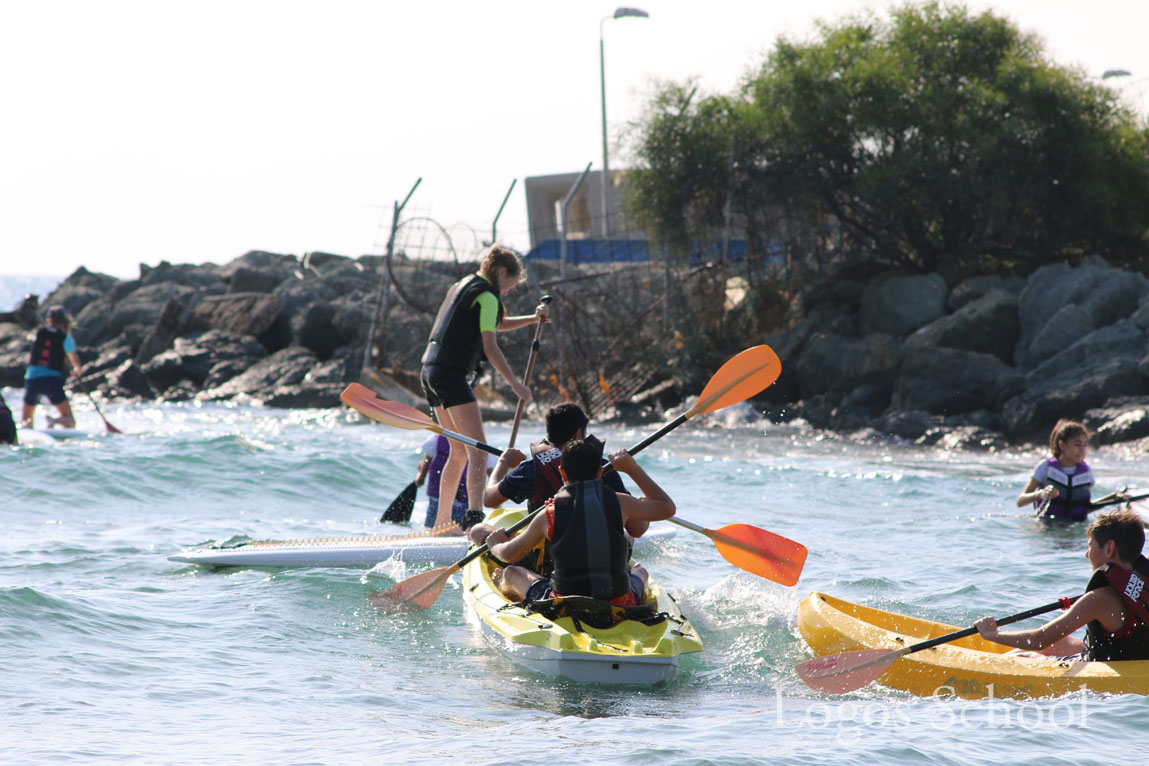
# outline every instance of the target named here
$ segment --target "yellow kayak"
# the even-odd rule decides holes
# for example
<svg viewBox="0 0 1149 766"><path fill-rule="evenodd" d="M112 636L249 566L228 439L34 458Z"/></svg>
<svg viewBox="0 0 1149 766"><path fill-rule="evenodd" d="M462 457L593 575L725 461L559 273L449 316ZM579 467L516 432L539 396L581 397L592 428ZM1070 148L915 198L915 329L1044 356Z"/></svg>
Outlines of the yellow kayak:
<svg viewBox="0 0 1149 766"><path fill-rule="evenodd" d="M907 655L895 661L877 682L921 696L954 694L968 698L1025 698L1058 696L1081 690L1118 694L1149 694L1149 661L1111 662L1083 662L1009 655L1010 648L973 636ZM817 657L864 649L900 649L962 629L954 626L866 607L816 592L800 603L797 620L799 631Z"/></svg>
<svg viewBox="0 0 1149 766"><path fill-rule="evenodd" d="M592 628L581 622L577 628L570 617L561 617L553 621L514 605L497 589L491 578L493 561L481 555L463 568L463 592L469 616L489 642L514 662L532 671L581 682L653 685L663 685L675 677L681 655L702 650L702 642L673 599L652 579L648 584L645 601L668 618L651 626L627 619L610 628ZM519 509L495 511L486 521L501 526L509 526L519 520L526 511Z"/></svg>

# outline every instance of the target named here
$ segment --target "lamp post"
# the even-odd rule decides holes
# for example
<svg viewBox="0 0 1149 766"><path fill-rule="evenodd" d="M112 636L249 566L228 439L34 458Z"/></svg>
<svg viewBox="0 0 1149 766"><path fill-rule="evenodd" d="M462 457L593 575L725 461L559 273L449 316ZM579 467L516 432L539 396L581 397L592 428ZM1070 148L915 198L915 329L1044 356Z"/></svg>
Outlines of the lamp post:
<svg viewBox="0 0 1149 766"><path fill-rule="evenodd" d="M648 18L649 14L645 11L637 8L620 7L615 10L612 16L605 17L600 20L600 76L602 131L603 161L601 184L601 214L603 239L609 238L608 209L607 197L610 181L608 152L605 82L605 64L603 34L603 25L606 20L630 17Z"/></svg>

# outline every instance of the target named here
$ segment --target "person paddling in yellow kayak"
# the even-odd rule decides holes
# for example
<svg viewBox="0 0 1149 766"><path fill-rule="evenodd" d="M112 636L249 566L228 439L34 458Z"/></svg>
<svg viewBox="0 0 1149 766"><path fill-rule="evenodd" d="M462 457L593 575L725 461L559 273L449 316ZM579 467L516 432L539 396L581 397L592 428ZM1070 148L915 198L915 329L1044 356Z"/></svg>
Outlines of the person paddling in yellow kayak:
<svg viewBox="0 0 1149 766"><path fill-rule="evenodd" d="M518 398L530 401L532 392L514 376L496 340L496 331L506 331L546 321L547 307L541 303L532 315L507 317L501 299L524 280L524 267L518 256L507 248L495 244L490 246L482 258L478 272L461 280L450 288L439 310L422 359L421 382L428 401L441 427L479 441L485 441L481 413L467 376L478 370L482 358L488 360L511 387ZM465 530L485 517L481 509L486 477L486 459L482 450L452 441L448 458L440 477L439 498L452 498L468 463L466 483L470 508L461 518L453 519L451 504L441 503L434 526L446 525L453 520Z"/></svg>
<svg viewBox="0 0 1149 766"><path fill-rule="evenodd" d="M1095 661L1149 660L1149 587L1149 561L1142 554L1145 538L1143 521L1133 510L1124 509L1099 515L1089 527L1087 557L1094 570L1085 594L1060 616L1038 628L1015 631L1000 631L994 617L985 617L974 624L983 638L1004 645L1056 656L1075 655L1078 660ZM1069 635L1084 625L1086 628L1085 642Z"/></svg>
<svg viewBox="0 0 1149 766"><path fill-rule="evenodd" d="M557 596L588 596L621 606L632 606L642 602L648 574L640 564L628 570L629 547L624 527L632 519L647 522L668 519L674 516L676 508L673 500L638 464L626 450L617 451L608 458L615 469L630 476L645 495L640 498L614 492L605 486L602 479L602 443L593 437L564 445L560 470L565 483L559 492L517 537L508 539L505 529L496 529L487 539L491 555L501 561L515 561L545 539L550 541L554 570L549 579L520 566L508 566L491 574L495 584L507 597L517 601L538 601Z"/></svg>

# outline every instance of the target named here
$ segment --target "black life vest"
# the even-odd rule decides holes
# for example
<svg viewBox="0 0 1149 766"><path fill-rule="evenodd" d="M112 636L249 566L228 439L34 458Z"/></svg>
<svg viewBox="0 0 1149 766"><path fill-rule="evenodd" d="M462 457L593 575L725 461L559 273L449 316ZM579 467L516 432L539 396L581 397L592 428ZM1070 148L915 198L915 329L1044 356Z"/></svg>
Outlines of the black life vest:
<svg viewBox="0 0 1149 766"><path fill-rule="evenodd" d="M57 371L63 375L65 371L65 358L64 343L67 337L66 333L61 329L53 327L41 327L36 334L30 354L28 364L44 366Z"/></svg>
<svg viewBox="0 0 1149 766"><path fill-rule="evenodd" d="M498 297L498 293L488 281L477 273L459 281L450 288L442 303L431 331L425 352L421 360L423 364L457 368L467 372L479 369L480 362L484 359L481 332L479 328L480 309L478 305L473 305L477 297L486 291ZM504 310L500 299L498 317L502 319Z"/></svg>
<svg viewBox="0 0 1149 766"><path fill-rule="evenodd" d="M1102 661L1149 660L1149 560L1141 555L1131 571L1112 562L1095 571L1086 589L1090 591L1109 586L1120 596L1126 614L1125 622L1117 631L1109 632L1097 621L1092 621L1086 625L1086 656L1089 660Z"/></svg>
<svg viewBox="0 0 1149 766"><path fill-rule="evenodd" d="M555 594L588 596L603 600L619 599L632 589L628 567L629 550L620 505L616 493L606 487L601 478L564 485L555 496L550 548L554 563L551 586Z"/></svg>
<svg viewBox="0 0 1149 766"><path fill-rule="evenodd" d="M1078 464L1072 476L1067 473L1055 456L1047 459L1048 468L1047 482L1058 490L1058 495L1050 500L1044 514L1047 517L1079 521L1087 518L1091 496L1091 490L1094 480L1090 467L1083 461Z"/></svg>
<svg viewBox="0 0 1149 766"><path fill-rule="evenodd" d="M534 475L534 485L527 506L532 509L537 508L556 494L562 487L564 483L559 471L562 455L562 450L544 439L531 445L531 453Z"/></svg>

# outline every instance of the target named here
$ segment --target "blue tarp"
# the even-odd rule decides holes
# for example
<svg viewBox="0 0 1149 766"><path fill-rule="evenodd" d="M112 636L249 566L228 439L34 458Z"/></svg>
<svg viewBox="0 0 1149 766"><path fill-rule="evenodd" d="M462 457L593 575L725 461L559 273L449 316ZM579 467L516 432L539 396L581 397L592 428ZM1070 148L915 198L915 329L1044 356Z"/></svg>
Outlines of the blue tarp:
<svg viewBox="0 0 1149 766"><path fill-rule="evenodd" d="M572 239L567 242L567 259L570 264L604 263L608 262L625 263L639 263L649 261L647 240L627 239ZM696 266L704 262L714 262L721 259L723 247L722 239L696 244L689 260L689 266ZM535 260L559 261L563 247L560 239L553 238L544 240L529 251L525 256L526 261ZM747 253L747 244L744 239L729 240L727 247L727 259L738 261L745 260ZM785 245L779 240L771 240L766 243L767 254L763 258L764 263L781 263Z"/></svg>

